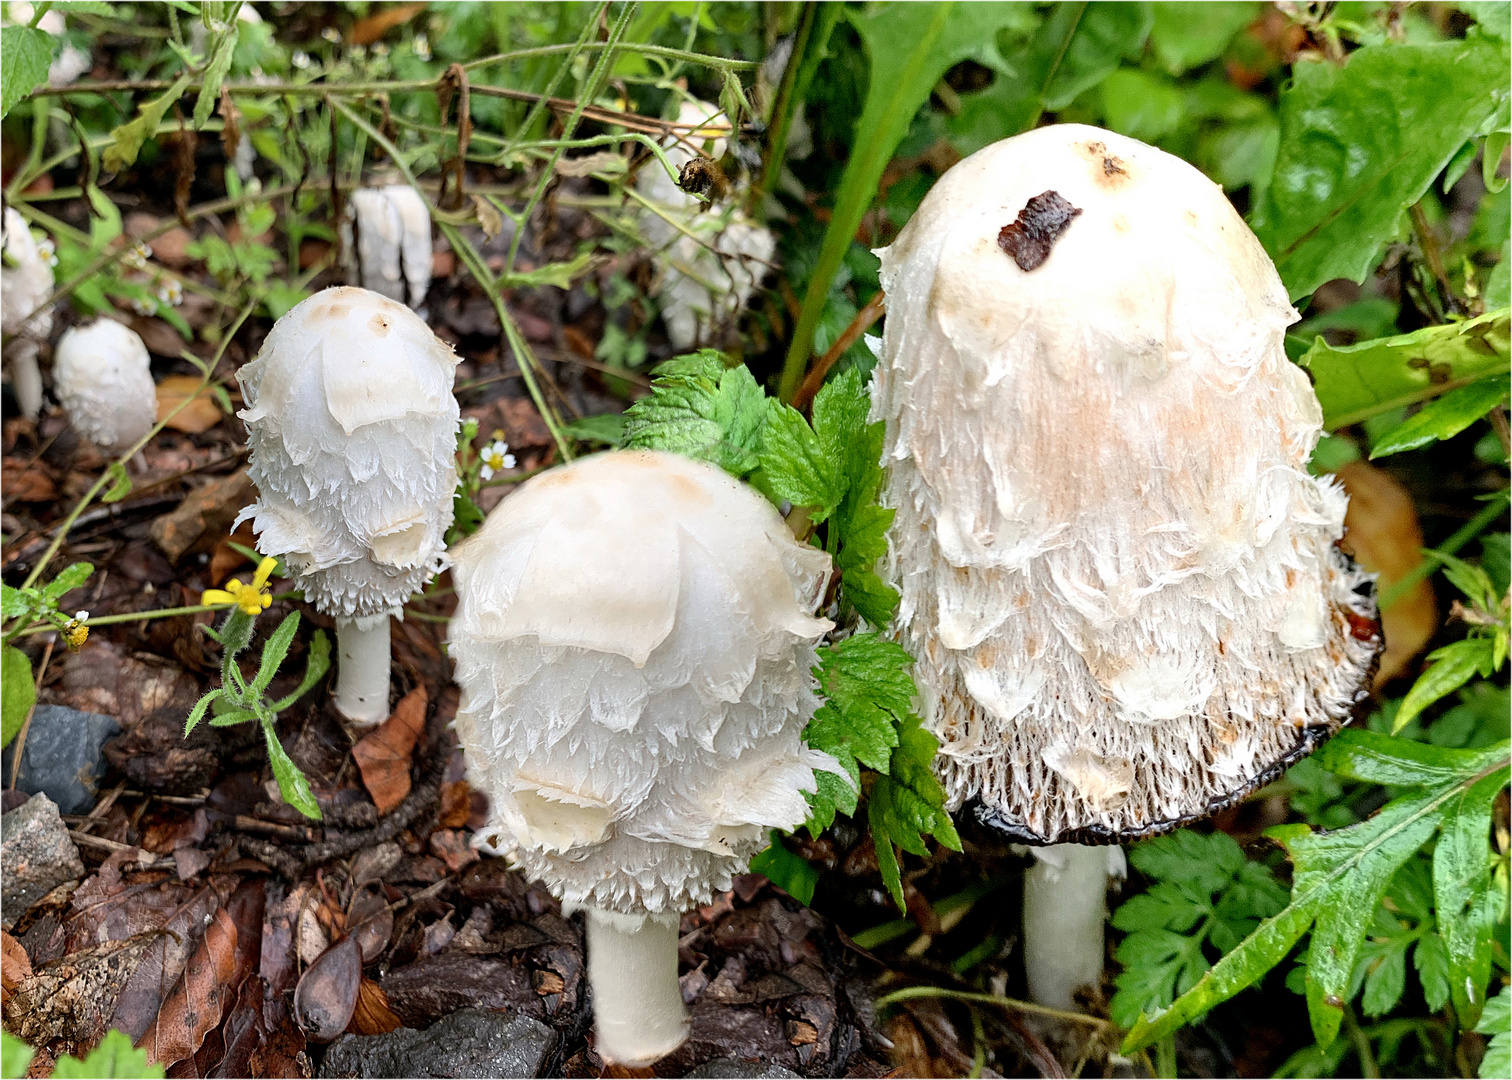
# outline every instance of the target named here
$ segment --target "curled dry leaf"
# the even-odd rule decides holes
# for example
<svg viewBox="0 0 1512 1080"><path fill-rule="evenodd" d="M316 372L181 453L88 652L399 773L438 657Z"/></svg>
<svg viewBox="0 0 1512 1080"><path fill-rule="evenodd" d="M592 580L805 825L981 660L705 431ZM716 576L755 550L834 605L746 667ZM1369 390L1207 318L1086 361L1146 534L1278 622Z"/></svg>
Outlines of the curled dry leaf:
<svg viewBox="0 0 1512 1080"><path fill-rule="evenodd" d="M157 419L161 422L188 399L188 403L167 421L167 427L184 433L199 434L209 430L221 421L225 414L209 387L201 387L202 380L198 376L182 375L170 375L159 382L156 389Z"/></svg>
<svg viewBox="0 0 1512 1080"><path fill-rule="evenodd" d="M349 937L327 950L305 971L294 992L294 1015L311 1042L328 1043L339 1037L351 1021L356 1007L362 975L361 953L356 939Z"/></svg>
<svg viewBox="0 0 1512 1080"><path fill-rule="evenodd" d="M7 933L0 932L0 1009L8 1010L11 992L24 980L30 978L33 974L30 960L26 952L18 942Z"/></svg>
<svg viewBox="0 0 1512 1080"><path fill-rule="evenodd" d="M215 912L198 949L185 967L182 979L165 1001L157 1017L138 1045L147 1051L148 1061L166 1065L191 1057L212 1030L218 1027L226 1010L234 1000L237 941L237 927L225 907Z"/></svg>
<svg viewBox="0 0 1512 1080"><path fill-rule="evenodd" d="M359 986L357 1002L349 1025L354 1034L361 1035L383 1034L402 1027L403 1023L390 1007L385 993L377 982L368 978L363 978Z"/></svg>
<svg viewBox="0 0 1512 1080"><path fill-rule="evenodd" d="M410 765L415 745L424 728L428 697L424 687L419 687L409 693L396 705L392 714L382 725L362 738L353 748L352 754L358 765L363 782L380 814L386 815L396 808L409 793L411 786Z"/></svg>
<svg viewBox="0 0 1512 1080"><path fill-rule="evenodd" d="M1411 493L1385 470L1359 460L1342 466L1335 474L1350 496L1342 546L1368 571L1378 574L1377 589L1383 593L1415 568L1421 557L1423 537ZM1378 688L1401 674L1435 634L1440 621L1434 591L1429 580L1420 581L1381 613L1385 642L1374 684Z"/></svg>
<svg viewBox="0 0 1512 1080"><path fill-rule="evenodd" d="M394 914L380 888L374 885L357 891L350 905L346 920L350 935L357 940L364 964L371 963L380 956L391 940L394 924Z"/></svg>
<svg viewBox="0 0 1512 1080"><path fill-rule="evenodd" d="M177 508L153 521L150 532L153 540L172 562L176 563L186 554L210 550L229 531L238 512L256 497L256 491L245 468L234 473L213 480L193 490Z"/></svg>

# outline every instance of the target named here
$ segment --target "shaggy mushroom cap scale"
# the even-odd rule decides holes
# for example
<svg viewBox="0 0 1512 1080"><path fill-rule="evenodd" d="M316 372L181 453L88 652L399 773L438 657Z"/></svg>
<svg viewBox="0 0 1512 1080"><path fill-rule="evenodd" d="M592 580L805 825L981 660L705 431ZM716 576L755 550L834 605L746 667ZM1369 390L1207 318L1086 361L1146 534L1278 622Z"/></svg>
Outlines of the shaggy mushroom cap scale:
<svg viewBox="0 0 1512 1080"><path fill-rule="evenodd" d="M456 724L475 784L490 795L495 817L490 828L526 869L568 901L621 912L674 913L708 901L765 845L769 828L793 828L806 819L814 769L837 768L831 759L804 746L800 736L817 703L811 684L816 642L832 624L812 615L829 577L829 556L797 541L765 499L716 468L666 453L631 451L586 458L530 481L493 511L482 529L453 552L460 604L450 630L462 700Z"/></svg>
<svg viewBox="0 0 1512 1080"><path fill-rule="evenodd" d="M1027 842L1094 841L1148 834L1212 813L1333 732L1351 712L1378 647L1368 581L1337 548L1347 499L1333 481L1313 479L1305 466L1321 430L1321 411L1305 374L1285 359L1283 329L1297 317L1269 258L1216 185L1178 158L1098 128L1061 124L997 143L962 161L942 177L894 244L880 253L889 310L874 392L874 418L886 420L887 503L897 508L888 563L901 591L900 640L916 655L930 729L942 739L941 769L953 806L976 801L983 818Z"/></svg>
<svg viewBox="0 0 1512 1080"><path fill-rule="evenodd" d="M237 372L247 407L238 414L248 425L252 476L261 497L237 519L252 518L262 552L282 556L311 600L325 612L355 619L391 614L444 565L444 535L451 522L456 477L454 452L459 409L451 390L457 358L420 318L403 305L361 288L331 288L306 299L278 321L255 359Z"/></svg>
<svg viewBox="0 0 1512 1080"><path fill-rule="evenodd" d="M54 389L77 432L108 452L120 452L138 441L150 431L156 421L156 389L150 370L150 355L142 339L127 326L103 317L83 326L71 328L61 336L54 351Z"/></svg>

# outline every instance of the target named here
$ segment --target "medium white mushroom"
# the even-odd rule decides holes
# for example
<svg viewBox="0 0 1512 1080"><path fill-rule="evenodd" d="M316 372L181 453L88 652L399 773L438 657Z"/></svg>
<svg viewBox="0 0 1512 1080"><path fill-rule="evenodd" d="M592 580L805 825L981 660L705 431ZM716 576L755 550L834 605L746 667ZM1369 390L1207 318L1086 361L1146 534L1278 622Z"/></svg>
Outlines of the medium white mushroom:
<svg viewBox="0 0 1512 1080"><path fill-rule="evenodd" d="M874 394L874 417L885 420L892 566L902 594L898 634L913 655L951 806L973 805L977 818L1026 844L1105 843L1163 832L1231 805L1337 731L1362 695L1379 642L1369 580L1338 550L1347 498L1333 480L1311 478L1305 465L1321 429L1321 411L1306 376L1283 353L1283 329L1297 317L1268 255L1214 183L1177 157L1094 127L1050 126L992 145L956 165L937 183L895 243L880 253L888 316ZM1066 917L1077 898L1101 912L1107 857L1097 851L1052 849L1032 875L1081 884L1029 909ZM1041 964L1101 971L1101 917L1094 935L1067 935Z"/></svg>
<svg viewBox="0 0 1512 1080"><path fill-rule="evenodd" d="M305 299L277 321L256 358L237 372L246 407L238 414L247 424L251 453L249 471L260 498L236 520L252 519L263 554L282 556L295 581L316 608L336 618L339 660L336 707L359 725L375 723L388 715L390 663L389 618L445 564L443 536L451 524L456 475L454 450L460 412L451 388L458 357L410 309L363 288L337 287Z"/></svg>
<svg viewBox="0 0 1512 1080"><path fill-rule="evenodd" d="M22 215L14 208L6 207L3 216L3 256L0 260L0 326L9 340L5 346L4 356L11 370L13 388L21 413L32 420L39 415L42 403L42 383L36 357L53 326L52 309L37 310L53 292L54 277L47 253L41 249Z"/></svg>
<svg viewBox="0 0 1512 1080"><path fill-rule="evenodd" d="M627 451L586 458L529 481L491 513L483 528L454 552L459 605L451 623L451 648L462 696L456 723L473 783L490 797L497 843L570 907L585 909L598 1050L604 1060L640 1066L667 1054L685 1039L686 1020L677 982L678 915L727 889L775 828L791 829L806 819L814 769L838 769L831 757L805 747L800 737L817 703L811 684L816 642L833 624L812 615L828 580L831 562L825 552L796 541L768 501L715 467L664 452Z"/></svg>
<svg viewBox="0 0 1512 1080"><path fill-rule="evenodd" d="M53 365L54 389L75 430L108 453L118 454L145 437L156 421L156 387L151 374L149 353L142 339L131 328L103 316L84 326L70 328L60 338L54 350Z"/></svg>
<svg viewBox="0 0 1512 1080"><path fill-rule="evenodd" d="M423 305L430 282L433 257L430 214L424 199L409 184L392 184L379 187L359 188L352 192L343 226L343 235L349 257L355 254L361 286L418 309ZM353 222L355 226L355 246L353 242Z"/></svg>
<svg viewBox="0 0 1512 1080"><path fill-rule="evenodd" d="M713 331L734 319L760 283L776 250L775 236L738 209L739 197L730 198L730 209L722 213L682 190L655 160L643 166L636 180L637 191L658 208L641 213L641 232L657 254L660 278L656 289L670 342L676 351L683 352L707 341ZM716 106L699 100L683 101L676 123L697 126L666 148L668 161L679 170L700 156L695 147L707 146L708 155L716 161L724 156L729 125Z"/></svg>

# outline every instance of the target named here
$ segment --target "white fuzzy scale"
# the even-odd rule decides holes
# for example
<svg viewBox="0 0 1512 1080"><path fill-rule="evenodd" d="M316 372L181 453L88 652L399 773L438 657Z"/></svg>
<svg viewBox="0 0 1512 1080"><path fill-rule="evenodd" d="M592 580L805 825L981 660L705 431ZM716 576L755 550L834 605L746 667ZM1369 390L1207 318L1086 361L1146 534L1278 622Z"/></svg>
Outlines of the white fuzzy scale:
<svg viewBox="0 0 1512 1080"><path fill-rule="evenodd" d="M445 564L444 536L451 523L456 482L455 445L460 413L452 388L457 357L418 316L401 304L364 289L343 287L326 289L300 303L277 321L256 358L237 372L246 407L238 414L247 425L251 454L249 472L260 498L236 519L252 518L262 554L283 556L298 586L319 611L364 620L393 614Z"/></svg>
<svg viewBox="0 0 1512 1080"><path fill-rule="evenodd" d="M816 642L832 624L812 615L830 573L829 556L794 540L777 512L757 494L713 466L664 453L629 451L587 458L534 479L497 507L481 530L454 551L459 606L451 624L451 648L462 696L456 723L474 785L489 795L495 817L484 833L566 902L626 913L675 913L709 901L766 843L769 828L794 828L805 819L815 768L837 768L831 758L804 746L800 736L817 703L811 686Z"/></svg>
<svg viewBox="0 0 1512 1080"><path fill-rule="evenodd" d="M91 323L66 330L55 347L53 371L55 391L75 430L108 453L119 453L144 438L156 422L156 388L150 370L150 356L142 338L129 328L109 318L99 318Z"/></svg>
<svg viewBox="0 0 1512 1080"><path fill-rule="evenodd" d="M874 418L886 420L887 504L898 508L890 534L892 572L901 591L900 639L913 654L952 807L976 799L1007 828L1040 843L1140 833L1203 814L1309 743L1305 728L1336 729L1350 714L1380 641L1367 627L1376 615L1365 577L1337 550L1347 499L1335 482L1310 476L1306 465L1321 428L1321 411L1307 378L1283 353L1283 330L1296 316L1270 259L1215 184L1180 159L1095 127L1046 127L981 150L947 172L881 260L888 315L874 394ZM1079 209L1041 266L1025 271L998 243L999 232L1047 190Z"/></svg>

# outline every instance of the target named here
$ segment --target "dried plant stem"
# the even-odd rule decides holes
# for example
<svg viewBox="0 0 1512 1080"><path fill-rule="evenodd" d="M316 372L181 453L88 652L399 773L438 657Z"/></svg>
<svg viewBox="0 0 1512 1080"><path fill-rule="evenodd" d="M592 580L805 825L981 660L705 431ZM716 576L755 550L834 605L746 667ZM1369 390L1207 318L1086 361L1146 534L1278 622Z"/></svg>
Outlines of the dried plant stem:
<svg viewBox="0 0 1512 1080"><path fill-rule="evenodd" d="M885 995L875 1000L875 1007L880 1008L916 998L943 998L991 1005L996 1007L1050 1017L1069 1022L1083 1024L1102 1030L1109 1030L1113 1028L1112 1022L1103 1018L998 995L929 986L916 986L905 988Z"/></svg>

